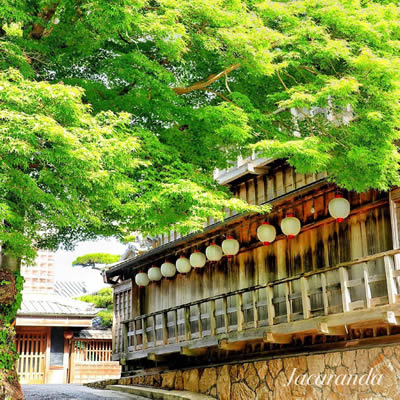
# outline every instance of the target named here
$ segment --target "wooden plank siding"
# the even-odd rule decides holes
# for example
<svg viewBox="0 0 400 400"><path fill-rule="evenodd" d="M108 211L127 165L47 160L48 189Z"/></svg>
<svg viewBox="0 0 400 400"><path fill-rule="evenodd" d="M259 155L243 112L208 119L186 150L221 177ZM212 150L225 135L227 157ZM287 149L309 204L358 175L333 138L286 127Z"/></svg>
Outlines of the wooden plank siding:
<svg viewBox="0 0 400 400"><path fill-rule="evenodd" d="M277 240L269 246L261 246L256 237L256 229L264 218L261 216L245 219L230 232L240 241L241 247L240 254L231 259L223 258L220 262L207 264L203 269L193 270L187 275L177 274L173 279L163 279L158 283L154 283L143 289L145 302L143 313L148 313L213 296L226 292L261 284L310 271L317 271L347 261L392 249L390 217L385 195L371 191L361 199L360 195L351 196L352 209L360 209L342 223L337 223L329 218L327 206L334 193L330 191L314 199L308 198L294 208L295 214L306 228L295 239L287 240L280 232L279 224L285 213L279 209L266 217L277 228L278 234ZM354 272L354 278L362 275L362 267L358 272ZM383 263L375 267L383 273ZM320 221L319 225L312 227L313 221ZM188 249L185 255L189 256L192 249ZM206 242L200 247L204 252ZM315 212L311 212L313 201ZM223 240L222 234L217 243ZM375 202L375 207L370 209ZM365 206L365 211L361 208Z"/></svg>
<svg viewBox="0 0 400 400"><path fill-rule="evenodd" d="M373 191L360 195L352 193L347 196L351 204L351 214L343 223L338 223L329 216L328 205L335 192L335 187L327 185L325 187L282 202L267 216L255 215L243 218L227 231L223 231L217 241L221 242L227 233L233 234L241 243L240 253L231 259L223 258L220 262L207 264L202 270L193 270L187 275L178 274L171 279L164 279L141 290L128 279L114 287L116 313L114 323L115 335L114 360L123 350L122 328L119 321L176 307L176 310L158 314L150 318L131 321L126 331L130 333L127 340L129 349L144 349L163 344L170 345L188 332L189 325L194 336L214 330L218 333L240 329L245 321L271 321L275 323L292 322L310 313L310 309L325 315L343 311L342 297L343 293L352 300L350 306L356 310L363 300L369 306L371 297L376 302L387 300L387 288L384 280L385 268L383 258L355 265L342 276L340 270L332 270L319 274L313 274L346 262L393 249L388 194ZM239 297L234 295L218 299L210 303L205 302L188 308L178 308L182 305L291 277L301 277L302 274L311 274L306 282L296 279L271 286L267 290L245 291ZM281 234L279 224L287 211L293 211L302 222L302 231L296 238L289 240ZM256 237L256 229L266 217L277 229L278 235L276 241L269 246L263 246ZM204 250L208 243L203 241L200 246L194 245L186 250L187 257L195 247ZM349 287L341 288L339 282L350 282ZM127 295L131 300L130 307L122 299ZM377 277L370 282L365 277ZM268 309L274 311L274 317L269 314ZM236 311L243 308L243 315ZM215 321L210 314L215 313ZM306 293L312 293L308 299ZM304 182L311 178L304 177ZM143 335L144 328L148 334Z"/></svg>
<svg viewBox="0 0 400 400"><path fill-rule="evenodd" d="M315 271L269 283L225 293L134 318L133 321L141 321L142 329L135 332L125 329L126 337L141 335L144 343L136 346L126 346L124 354L127 360L146 358L156 360L159 355L175 354L196 355L202 348L216 346L224 350L240 350L249 341L255 340L278 344L289 344L294 339L304 340L309 335L346 336L351 331L357 334L360 327L389 330L389 325L400 325L398 313L400 301L400 287L397 279L400 273L394 266L394 257L400 253L399 249L367 256L353 261L342 263L332 268ZM165 323L157 324L149 329L146 321L157 319L157 316L165 314L171 318L165 322L169 326L175 325L173 330L164 333L164 341L157 341ZM377 274L375 269L369 270L366 266L373 265L378 261L383 261L385 266L383 274ZM365 272L362 279L350 279L352 272L361 266ZM220 308L217 303L231 298L235 300L237 306ZM274 289L280 285L285 288L283 296L274 296ZM376 282L381 283L385 290L372 292L372 288ZM359 299L351 293L351 288L359 288L362 295ZM184 318L177 318L180 310L184 311ZM122 323L127 327L133 320L127 320ZM263 293L267 294L267 301L261 300ZM334 274L328 282L325 277L329 274ZM323 297L315 302L315 294ZM280 302L284 305L283 309L279 309ZM224 318L218 319L221 314Z"/></svg>
<svg viewBox="0 0 400 400"><path fill-rule="evenodd" d="M130 318L137 315L132 312L132 281L129 280L118 284L113 287L113 300L114 306L113 311L114 315L113 322L113 339L112 348L115 353L122 351L123 345L121 341L122 333L122 327L120 323L123 319ZM137 302L136 297L134 302Z"/></svg>

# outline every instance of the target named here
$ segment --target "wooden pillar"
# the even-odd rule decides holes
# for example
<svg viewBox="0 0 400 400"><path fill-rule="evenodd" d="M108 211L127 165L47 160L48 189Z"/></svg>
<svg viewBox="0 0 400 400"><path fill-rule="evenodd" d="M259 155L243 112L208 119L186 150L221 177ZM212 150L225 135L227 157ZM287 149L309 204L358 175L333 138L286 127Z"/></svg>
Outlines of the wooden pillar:
<svg viewBox="0 0 400 400"><path fill-rule="evenodd" d="M384 258L385 270L386 279L388 294L388 298L389 304L395 304L397 299L398 292L394 279L394 265L393 260L391 256L385 256Z"/></svg>
<svg viewBox="0 0 400 400"><path fill-rule="evenodd" d="M216 326L215 307L215 300L211 300L210 305L210 332L211 336L215 336L216 334Z"/></svg>
<svg viewBox="0 0 400 400"><path fill-rule="evenodd" d="M244 328L244 321L243 302L243 297L242 293L238 293L240 294L237 294L237 329L238 331L242 331Z"/></svg>
<svg viewBox="0 0 400 400"><path fill-rule="evenodd" d="M310 318L311 314L311 310L310 299L308 293L308 283L305 277L301 277L300 280L301 290L302 300L303 314L303 318L306 319Z"/></svg>
<svg viewBox="0 0 400 400"><path fill-rule="evenodd" d="M268 323L270 326L274 325L275 312L275 308L273 302L273 287L271 286L267 286L266 289L267 308L268 312Z"/></svg>
<svg viewBox="0 0 400 400"><path fill-rule="evenodd" d="M348 272L346 268L342 267L339 270L340 282L341 288L342 302L343 312L348 312L350 311L350 307L351 299L350 294L347 283L348 283Z"/></svg>
<svg viewBox="0 0 400 400"><path fill-rule="evenodd" d="M190 313L190 306L186 306L184 309L185 328L185 336L186 340L190 340L191 338L191 332Z"/></svg>

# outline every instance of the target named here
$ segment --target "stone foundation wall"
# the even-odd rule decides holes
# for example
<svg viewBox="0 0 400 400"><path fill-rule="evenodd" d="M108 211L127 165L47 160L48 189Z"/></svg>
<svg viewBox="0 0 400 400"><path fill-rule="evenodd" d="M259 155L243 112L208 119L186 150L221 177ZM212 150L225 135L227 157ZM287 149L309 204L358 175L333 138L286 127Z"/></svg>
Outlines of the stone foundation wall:
<svg viewBox="0 0 400 400"><path fill-rule="evenodd" d="M122 378L119 384L136 384L203 393L221 400L283 400L294 399L298 400L325 399L331 400L348 399L366 400L371 399L400 399L400 346L390 346L294 357L214 367L169 372L156 375ZM326 378L321 385L324 374ZM358 380L363 376L363 381ZM368 384L363 383L368 379ZM357 383L353 380L357 377Z"/></svg>

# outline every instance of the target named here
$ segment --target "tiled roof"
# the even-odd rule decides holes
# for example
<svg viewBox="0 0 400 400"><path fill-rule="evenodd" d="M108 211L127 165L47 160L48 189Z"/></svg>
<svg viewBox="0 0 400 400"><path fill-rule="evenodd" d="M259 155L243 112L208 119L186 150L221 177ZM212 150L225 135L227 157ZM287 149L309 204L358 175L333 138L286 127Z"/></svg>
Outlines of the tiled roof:
<svg viewBox="0 0 400 400"><path fill-rule="evenodd" d="M83 316L87 317L96 315L96 310L92 304L67 298L59 295L41 294L43 295L24 293L20 310L18 311L18 315L49 315L72 316L70 315L79 316Z"/></svg>
<svg viewBox="0 0 400 400"><path fill-rule="evenodd" d="M76 334L74 336L75 338L88 339L112 339L112 333L111 329L102 330L90 329L84 329L74 333Z"/></svg>
<svg viewBox="0 0 400 400"><path fill-rule="evenodd" d="M84 295L88 293L87 287L85 282L79 281L66 281L62 280L60 281L56 281L54 285L54 289L55 291L58 295L70 298L76 297Z"/></svg>

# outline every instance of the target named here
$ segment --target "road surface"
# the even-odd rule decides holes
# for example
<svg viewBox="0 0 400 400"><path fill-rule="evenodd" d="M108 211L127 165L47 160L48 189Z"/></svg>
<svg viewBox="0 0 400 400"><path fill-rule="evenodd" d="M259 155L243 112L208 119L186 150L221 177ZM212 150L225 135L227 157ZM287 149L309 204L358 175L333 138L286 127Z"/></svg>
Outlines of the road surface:
<svg viewBox="0 0 400 400"><path fill-rule="evenodd" d="M52 384L47 385L21 385L25 396L25 400L115 400L144 400L144 398L137 396L114 391L94 389L79 385L71 384L66 385Z"/></svg>

